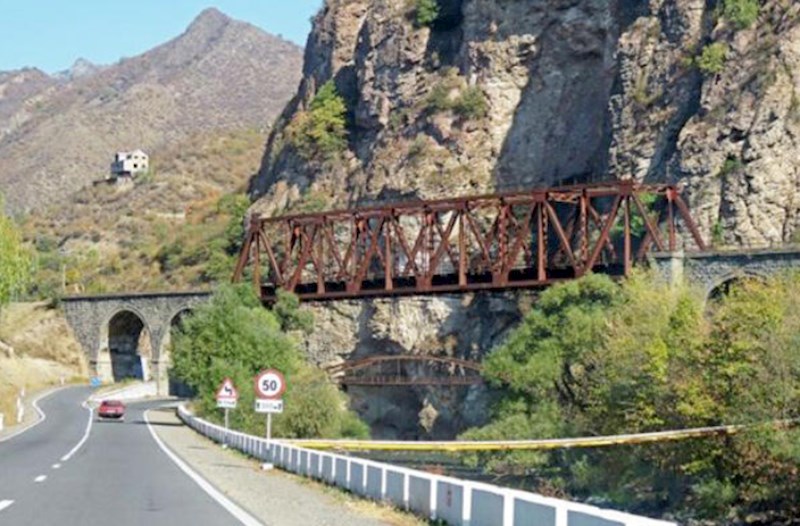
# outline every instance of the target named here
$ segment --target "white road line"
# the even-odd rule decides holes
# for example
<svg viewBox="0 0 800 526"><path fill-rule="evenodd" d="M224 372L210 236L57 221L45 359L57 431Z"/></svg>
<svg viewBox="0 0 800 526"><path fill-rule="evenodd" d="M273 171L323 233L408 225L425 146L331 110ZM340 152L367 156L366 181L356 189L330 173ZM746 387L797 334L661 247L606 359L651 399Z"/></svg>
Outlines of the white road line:
<svg viewBox="0 0 800 526"><path fill-rule="evenodd" d="M33 480L37 483L43 482L48 477L45 475L39 475Z"/></svg>
<svg viewBox="0 0 800 526"><path fill-rule="evenodd" d="M1 511L7 508L13 504L15 502L12 500L4 500L0 501L0 511Z"/></svg>
<svg viewBox="0 0 800 526"><path fill-rule="evenodd" d="M62 466L61 465L60 463L56 463L51 466L53 470L54 469L58 469Z"/></svg>
<svg viewBox="0 0 800 526"><path fill-rule="evenodd" d="M5 442L33 428L46 420L46 414L39 408L38 403L45 398L56 392L66 388L64 387L60 387L43 393L38 396L38 397L31 402L33 406L39 416L39 420L25 427L10 435L0 439L0 442Z"/></svg>
<svg viewBox="0 0 800 526"><path fill-rule="evenodd" d="M172 461L211 497L243 524L247 526L262 526L262 523L228 498L215 488L207 481L194 471L165 445L157 435L150 423L148 414L150 410L144 411L144 419L151 434L157 444Z"/></svg>
<svg viewBox="0 0 800 526"><path fill-rule="evenodd" d="M93 419L93 411L85 402L81 405L89 411L87 426L84 435L76 446L60 459L62 463L69 460L80 448L86 441L89 437L91 430Z"/></svg>

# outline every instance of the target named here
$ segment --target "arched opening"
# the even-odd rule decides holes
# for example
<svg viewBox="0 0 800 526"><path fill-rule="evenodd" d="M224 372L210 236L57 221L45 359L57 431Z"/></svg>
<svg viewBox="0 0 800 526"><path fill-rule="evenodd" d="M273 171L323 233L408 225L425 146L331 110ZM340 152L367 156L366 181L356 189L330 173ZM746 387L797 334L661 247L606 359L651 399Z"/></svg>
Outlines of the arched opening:
<svg viewBox="0 0 800 526"><path fill-rule="evenodd" d="M172 344L176 332L180 330L182 323L194 312L190 309L183 309L173 316L171 320L169 330L164 337L160 350L159 365L159 370L162 372L159 380L168 386L168 394L173 396L186 397L190 397L194 395L193 390L188 386L172 375L170 371Z"/></svg>
<svg viewBox="0 0 800 526"><path fill-rule="evenodd" d="M108 327L108 348L111 365L112 379L117 382L127 378L150 380L150 362L152 354L149 331L140 317L131 311L120 311L109 320Z"/></svg>
<svg viewBox="0 0 800 526"><path fill-rule="evenodd" d="M732 290L749 282L763 282L765 277L757 274L743 273L739 273L724 277L709 289L707 296L708 304L713 305L719 302L729 295Z"/></svg>

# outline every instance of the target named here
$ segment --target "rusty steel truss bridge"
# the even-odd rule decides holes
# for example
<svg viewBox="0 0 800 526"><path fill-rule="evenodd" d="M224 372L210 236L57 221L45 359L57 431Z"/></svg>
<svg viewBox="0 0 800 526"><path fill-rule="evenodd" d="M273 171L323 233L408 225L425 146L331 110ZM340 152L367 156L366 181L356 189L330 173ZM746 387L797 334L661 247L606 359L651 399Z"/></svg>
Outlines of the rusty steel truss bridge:
<svg viewBox="0 0 800 526"><path fill-rule="evenodd" d="M680 248L703 251L707 248L676 185L645 185L623 180L609 183L538 189L522 192L403 203L353 209L267 218L252 216L234 274L234 281L251 278L265 302L271 301L280 288L293 292L303 300L324 300L380 296L497 290L544 286L554 282L577 278L591 271L618 276L627 275L635 263L644 261L650 251L673 252Z"/></svg>
<svg viewBox="0 0 800 526"><path fill-rule="evenodd" d="M384 355L343 362L326 368L327 373L334 381L343 386L443 386L468 386L482 383L483 379L480 374L482 368L480 363L451 357L423 355Z"/></svg>

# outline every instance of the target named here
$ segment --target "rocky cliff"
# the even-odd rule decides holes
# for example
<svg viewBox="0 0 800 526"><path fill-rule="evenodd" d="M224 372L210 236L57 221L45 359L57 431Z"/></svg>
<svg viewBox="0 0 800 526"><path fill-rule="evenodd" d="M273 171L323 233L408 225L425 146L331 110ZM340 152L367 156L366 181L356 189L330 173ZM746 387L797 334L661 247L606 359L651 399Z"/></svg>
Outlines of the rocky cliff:
<svg viewBox="0 0 800 526"><path fill-rule="evenodd" d="M259 175L250 182L257 212L271 214L312 202L318 208L418 197L427 198L611 179L680 182L706 238L718 245L767 245L793 241L798 225L798 137L800 121L800 4L789 0L401 0L328 0L317 16L308 42L300 90L283 114L268 143ZM308 113L321 86L332 79L347 108L347 145L334 155L312 156L298 146L293 126ZM341 344L328 344L345 354L380 344L394 352L420 352L422 347L399 336L409 327L438 322L428 307L440 300L387 300L392 322L374 313L365 325L382 327ZM483 311L445 300L446 318L478 319ZM474 353L465 339L447 351L446 337L438 336L435 352ZM478 352L487 352L502 334L488 324ZM355 316L333 309L327 313L345 327ZM384 303L370 302L360 310L384 309ZM311 339L310 349L317 354L325 345ZM436 16L422 16L433 5ZM393 326L406 328L393 336Z"/></svg>
<svg viewBox="0 0 800 526"><path fill-rule="evenodd" d="M73 193L106 176L114 152L140 148L149 152L165 149L199 134L243 129L262 130L268 128L295 91L300 80L302 49L248 24L234 20L213 8L200 13L182 35L143 54L122 60L108 67L98 67L79 60L69 71L52 77L33 69L0 74L0 185L10 211L41 210L48 205L64 203Z"/></svg>

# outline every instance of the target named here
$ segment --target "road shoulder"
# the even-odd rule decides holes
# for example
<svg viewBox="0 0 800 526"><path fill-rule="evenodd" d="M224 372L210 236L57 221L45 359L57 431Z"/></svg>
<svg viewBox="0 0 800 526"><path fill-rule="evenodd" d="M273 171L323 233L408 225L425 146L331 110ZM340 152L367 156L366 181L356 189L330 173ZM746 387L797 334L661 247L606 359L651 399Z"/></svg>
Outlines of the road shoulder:
<svg viewBox="0 0 800 526"><path fill-rule="evenodd" d="M184 425L177 417L174 409L158 409L149 411L149 419L160 439L199 474L224 494L265 524L282 526L329 525L346 524L356 526L424 524L409 516L391 511L382 506L336 495L336 490L326 490L301 478L278 470L262 471L259 462L236 452L222 449L219 445L203 437Z"/></svg>

